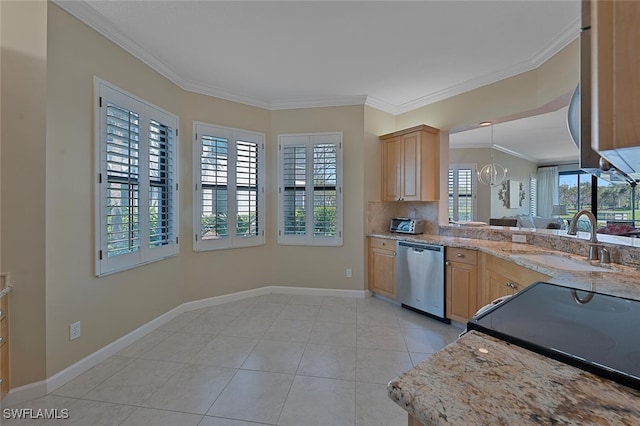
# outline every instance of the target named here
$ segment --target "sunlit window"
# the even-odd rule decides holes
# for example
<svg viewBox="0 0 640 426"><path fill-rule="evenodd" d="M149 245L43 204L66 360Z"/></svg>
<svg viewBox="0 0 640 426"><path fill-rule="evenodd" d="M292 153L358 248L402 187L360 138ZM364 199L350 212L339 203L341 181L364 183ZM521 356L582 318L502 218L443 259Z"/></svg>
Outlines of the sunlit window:
<svg viewBox="0 0 640 426"><path fill-rule="evenodd" d="M448 199L449 219L455 221L463 221L465 222L474 221L476 214L475 190L476 182L476 170L475 165L463 164L451 164L449 169L448 182Z"/></svg>

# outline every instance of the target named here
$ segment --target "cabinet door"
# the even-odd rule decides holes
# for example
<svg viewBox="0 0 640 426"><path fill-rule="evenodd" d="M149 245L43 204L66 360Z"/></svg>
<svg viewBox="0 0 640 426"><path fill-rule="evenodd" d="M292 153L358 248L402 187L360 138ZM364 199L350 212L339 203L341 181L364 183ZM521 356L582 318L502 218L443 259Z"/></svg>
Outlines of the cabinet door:
<svg viewBox="0 0 640 426"><path fill-rule="evenodd" d="M9 345L10 344L6 343L0 347L0 378L2 381L0 384L0 399L3 399L9 390L9 352L8 354Z"/></svg>
<svg viewBox="0 0 640 426"><path fill-rule="evenodd" d="M383 201L399 201L401 198L401 182L401 151L402 145L400 137L398 137L383 142L382 163L383 170L382 177L382 197Z"/></svg>
<svg viewBox="0 0 640 426"><path fill-rule="evenodd" d="M477 266L465 263L447 261L446 280L446 298L447 302L446 311L446 316L454 321L465 322L469 320L477 310Z"/></svg>
<svg viewBox="0 0 640 426"><path fill-rule="evenodd" d="M421 150L420 131L402 136L401 144L401 154L402 158L401 165L401 176L400 183L401 191L400 198L404 201L421 201Z"/></svg>
<svg viewBox="0 0 640 426"><path fill-rule="evenodd" d="M640 104L637 100L640 96L640 82L638 78L638 70L640 66L640 28L638 21L640 14L640 1L591 1L592 39L591 47L592 63L592 94L593 124L592 145L599 151L605 152L605 157L609 150L640 146Z"/></svg>
<svg viewBox="0 0 640 426"><path fill-rule="evenodd" d="M515 292L515 287L519 285L507 277L493 270L488 270L487 273L486 294L486 298L483 302L483 306L500 297L507 295L513 295Z"/></svg>
<svg viewBox="0 0 640 426"><path fill-rule="evenodd" d="M384 250L376 248L370 248L370 275L369 279L370 285L370 290L391 298L396 298L395 271L395 263L396 257L394 251Z"/></svg>

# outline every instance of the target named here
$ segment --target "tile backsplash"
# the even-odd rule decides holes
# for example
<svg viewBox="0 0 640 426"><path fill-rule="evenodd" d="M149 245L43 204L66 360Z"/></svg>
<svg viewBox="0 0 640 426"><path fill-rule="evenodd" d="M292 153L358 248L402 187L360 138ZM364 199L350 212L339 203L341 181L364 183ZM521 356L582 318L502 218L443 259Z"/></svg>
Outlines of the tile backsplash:
<svg viewBox="0 0 640 426"><path fill-rule="evenodd" d="M369 201L367 207L367 234L385 233L389 231L390 220L395 217L405 217L416 218L425 220L425 233L430 234L439 234L438 221L438 202L387 202Z"/></svg>

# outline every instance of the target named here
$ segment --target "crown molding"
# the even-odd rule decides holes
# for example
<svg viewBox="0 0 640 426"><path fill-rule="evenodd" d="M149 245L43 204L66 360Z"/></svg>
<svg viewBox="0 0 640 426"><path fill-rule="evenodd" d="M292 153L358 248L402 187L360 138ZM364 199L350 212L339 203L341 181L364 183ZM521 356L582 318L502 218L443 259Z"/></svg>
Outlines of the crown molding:
<svg viewBox="0 0 640 426"><path fill-rule="evenodd" d="M399 115L398 108L397 106L392 104L370 96L368 96L365 105L369 106L376 109L390 114L395 116Z"/></svg>
<svg viewBox="0 0 640 426"><path fill-rule="evenodd" d="M265 109L274 110L355 105L366 105L390 114L397 116L434 103L537 68L579 36L579 20L575 20L567 30L543 48L529 60L501 70L475 78L402 104L396 105L365 95L325 98L288 99L269 101L248 96L224 89L182 79L179 75L128 37L113 27L112 22L106 18L90 5L89 1L69 0L51 0L57 5L159 73L184 90Z"/></svg>
<svg viewBox="0 0 640 426"><path fill-rule="evenodd" d="M199 83L180 80L179 82L173 81L184 90L229 101L270 110L272 105L267 101L239 94L234 92L219 88L215 88L211 86Z"/></svg>
<svg viewBox="0 0 640 426"><path fill-rule="evenodd" d="M276 110L323 107L341 106L364 105L367 99L367 95L354 95L354 96L323 98L296 99L282 100L276 100L270 103L270 110Z"/></svg>
<svg viewBox="0 0 640 426"><path fill-rule="evenodd" d="M113 27L112 22L106 18L90 5L89 1L67 0L53 0L51 1L105 37L177 85L182 87L180 77L172 70L165 65L128 37Z"/></svg>
<svg viewBox="0 0 640 426"><path fill-rule="evenodd" d="M514 157L517 157L528 161L536 164L540 162L540 160L514 151L499 145L498 145L493 144L493 149L505 153Z"/></svg>

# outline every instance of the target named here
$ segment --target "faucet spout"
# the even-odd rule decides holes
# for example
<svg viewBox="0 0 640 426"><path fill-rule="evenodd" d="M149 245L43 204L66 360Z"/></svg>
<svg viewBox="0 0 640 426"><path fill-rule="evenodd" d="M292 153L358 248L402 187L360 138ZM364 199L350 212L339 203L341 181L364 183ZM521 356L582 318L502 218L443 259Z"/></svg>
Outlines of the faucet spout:
<svg viewBox="0 0 640 426"><path fill-rule="evenodd" d="M590 242L596 244L599 242L597 238L596 227L597 229L597 221L594 214L590 210L584 209L577 212L573 217L571 221L571 224L567 233L569 235L577 235L577 223L580 216L585 215L588 219L590 223L591 227L591 233Z"/></svg>

